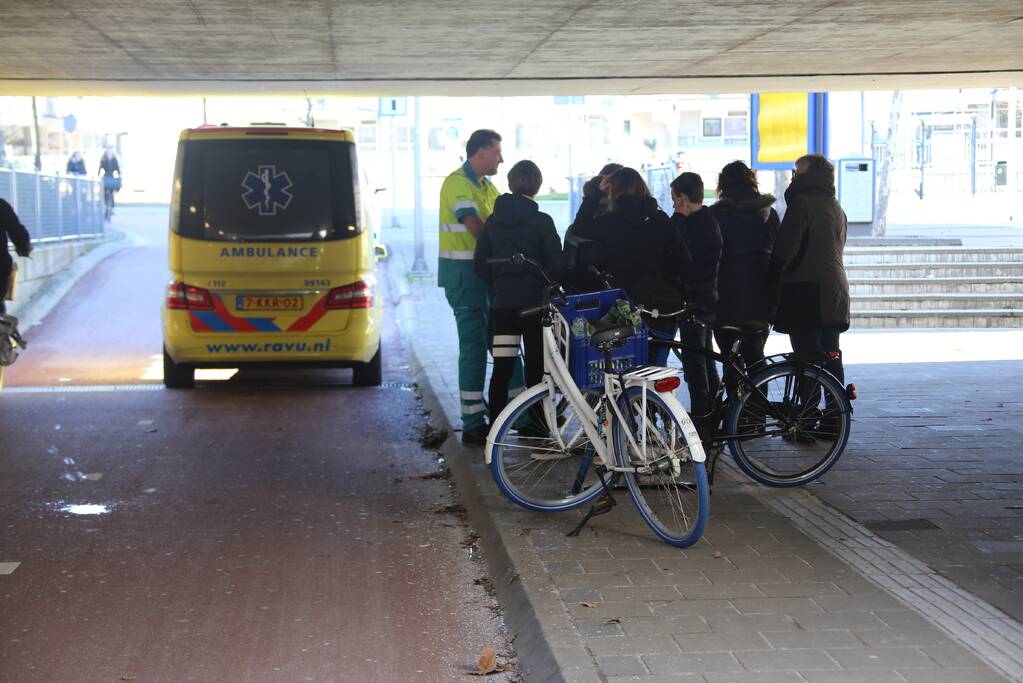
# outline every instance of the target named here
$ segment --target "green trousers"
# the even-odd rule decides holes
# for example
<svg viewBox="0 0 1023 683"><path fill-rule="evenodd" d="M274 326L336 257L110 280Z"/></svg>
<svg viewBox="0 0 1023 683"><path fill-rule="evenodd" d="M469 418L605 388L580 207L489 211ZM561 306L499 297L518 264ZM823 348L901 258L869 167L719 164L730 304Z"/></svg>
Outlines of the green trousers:
<svg viewBox="0 0 1023 683"><path fill-rule="evenodd" d="M492 336L492 321L489 290L482 288L445 288L445 295L454 313L459 341L458 380L463 430L479 429L485 426L486 408L484 401L484 388L486 377L487 353L490 347ZM509 387L509 400L524 389L524 380L521 359L517 359Z"/></svg>

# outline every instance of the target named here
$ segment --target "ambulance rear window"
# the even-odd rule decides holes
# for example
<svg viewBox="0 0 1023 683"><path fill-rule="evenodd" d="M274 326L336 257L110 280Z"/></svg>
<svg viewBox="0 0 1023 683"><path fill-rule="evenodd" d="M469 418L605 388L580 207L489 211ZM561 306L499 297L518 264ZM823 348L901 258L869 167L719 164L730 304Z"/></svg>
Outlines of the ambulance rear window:
<svg viewBox="0 0 1023 683"><path fill-rule="evenodd" d="M186 143L179 152L184 154L180 177L181 191L176 224L171 227L184 237L215 241L324 241L350 238L360 233L354 182L357 175L354 148L350 143L309 140L255 138L236 140L199 140Z"/></svg>

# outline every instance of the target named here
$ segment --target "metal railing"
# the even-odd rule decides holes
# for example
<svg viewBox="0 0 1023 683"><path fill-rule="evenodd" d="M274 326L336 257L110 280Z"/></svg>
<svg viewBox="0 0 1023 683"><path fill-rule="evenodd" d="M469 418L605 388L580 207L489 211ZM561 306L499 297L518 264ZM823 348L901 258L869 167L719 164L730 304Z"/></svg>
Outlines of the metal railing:
<svg viewBox="0 0 1023 683"><path fill-rule="evenodd" d="M78 176L51 175L0 168L0 196L11 204L23 225L28 229L35 243L99 237L104 235L103 206L103 193L100 180Z"/></svg>
<svg viewBox="0 0 1023 683"><path fill-rule="evenodd" d="M638 171L643 175L650 192L657 201L661 209L670 216L674 213L674 207L671 199L670 188L671 181L679 174L674 166L666 165L655 167L649 167ZM592 175L569 176L569 222L574 219L583 198L582 188L586 181L590 179Z"/></svg>

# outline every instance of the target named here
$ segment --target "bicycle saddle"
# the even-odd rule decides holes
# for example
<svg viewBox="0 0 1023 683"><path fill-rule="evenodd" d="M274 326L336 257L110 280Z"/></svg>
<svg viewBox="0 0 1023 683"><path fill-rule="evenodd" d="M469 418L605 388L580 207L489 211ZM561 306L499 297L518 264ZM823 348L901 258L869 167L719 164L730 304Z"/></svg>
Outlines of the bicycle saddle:
<svg viewBox="0 0 1023 683"><path fill-rule="evenodd" d="M590 344L598 348L610 344L613 346L620 346L624 344L626 339L636 334L636 330L634 326L630 325L618 325L598 331L591 335L590 340Z"/></svg>
<svg viewBox="0 0 1023 683"><path fill-rule="evenodd" d="M722 331L735 333L741 336L760 335L769 330L769 323L762 321L752 321L736 325L721 325L714 328Z"/></svg>

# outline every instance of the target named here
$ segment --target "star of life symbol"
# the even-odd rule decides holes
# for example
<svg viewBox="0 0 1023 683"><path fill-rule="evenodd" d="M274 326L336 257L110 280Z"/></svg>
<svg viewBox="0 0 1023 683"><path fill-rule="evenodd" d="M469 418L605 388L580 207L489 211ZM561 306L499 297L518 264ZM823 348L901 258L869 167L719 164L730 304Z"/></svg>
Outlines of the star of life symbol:
<svg viewBox="0 0 1023 683"><path fill-rule="evenodd" d="M292 182L286 172L282 171L278 173L275 165L259 165L256 173L249 171L240 185L247 191L241 196L248 209L257 209L260 216L275 216L278 210L287 209L293 197L292 193L288 191L292 186Z"/></svg>

